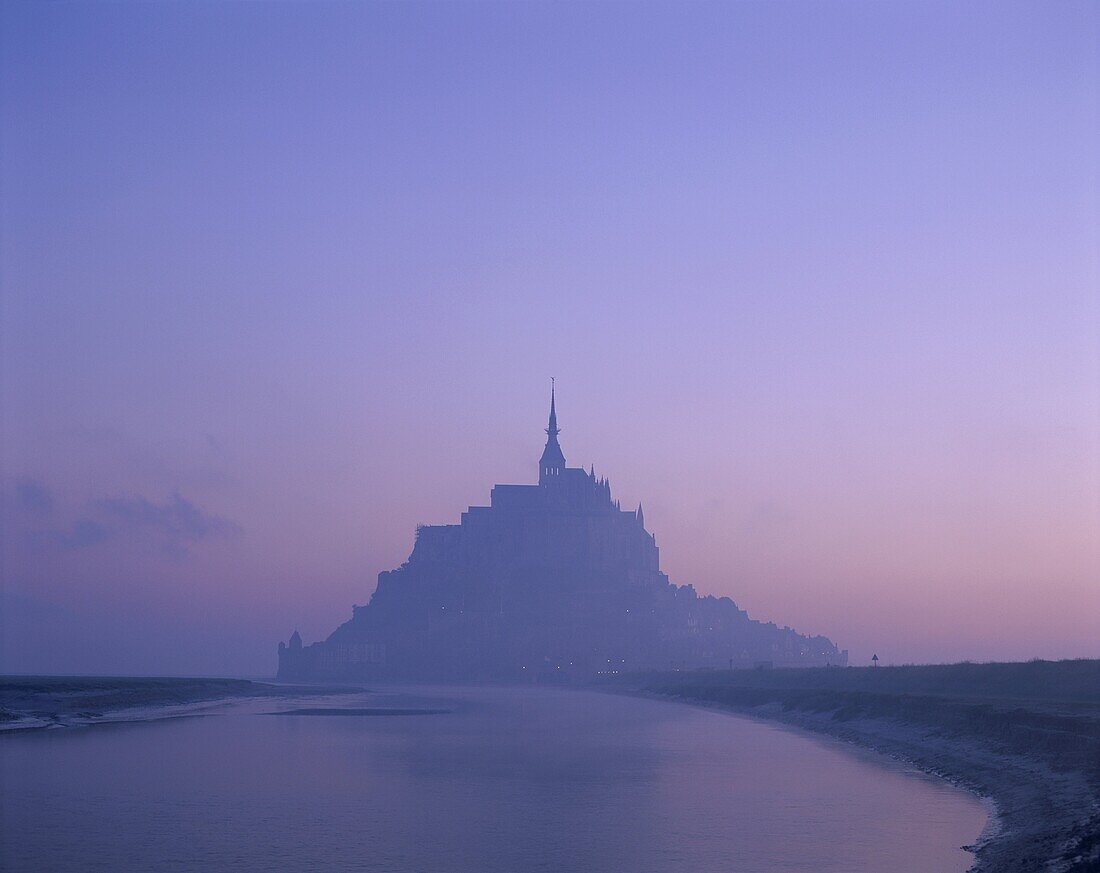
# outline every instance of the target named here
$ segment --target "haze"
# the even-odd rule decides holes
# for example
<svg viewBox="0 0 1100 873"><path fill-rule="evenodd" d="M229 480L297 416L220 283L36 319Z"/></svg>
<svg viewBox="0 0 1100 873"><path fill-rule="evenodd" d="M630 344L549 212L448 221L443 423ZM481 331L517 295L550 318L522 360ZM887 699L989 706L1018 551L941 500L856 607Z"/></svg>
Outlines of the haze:
<svg viewBox="0 0 1100 873"><path fill-rule="evenodd" d="M753 617L832 637L862 664L876 651L885 663L1100 656L1100 212L1097 173L1100 9L1094 4L121 4L6 4L2 7L2 378L3 671L272 675L276 643L297 627L308 641L325 635L371 595L377 574L407 558L417 522L453 522L496 483L535 481L552 375L557 378L561 443L570 464L594 464L628 506L641 501L671 579L732 598Z"/></svg>

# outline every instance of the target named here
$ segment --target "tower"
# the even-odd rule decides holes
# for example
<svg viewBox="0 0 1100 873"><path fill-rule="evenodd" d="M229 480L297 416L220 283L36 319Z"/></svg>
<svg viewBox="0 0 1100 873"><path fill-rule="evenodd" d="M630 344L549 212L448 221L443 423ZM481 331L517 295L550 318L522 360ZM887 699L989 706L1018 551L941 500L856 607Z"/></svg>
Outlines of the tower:
<svg viewBox="0 0 1100 873"><path fill-rule="evenodd" d="M556 481L563 474L566 464L565 459L557 439L560 430L557 425L555 402L555 389L552 379L552 387L551 402L548 425L546 431L548 438L540 460L539 485L546 485Z"/></svg>

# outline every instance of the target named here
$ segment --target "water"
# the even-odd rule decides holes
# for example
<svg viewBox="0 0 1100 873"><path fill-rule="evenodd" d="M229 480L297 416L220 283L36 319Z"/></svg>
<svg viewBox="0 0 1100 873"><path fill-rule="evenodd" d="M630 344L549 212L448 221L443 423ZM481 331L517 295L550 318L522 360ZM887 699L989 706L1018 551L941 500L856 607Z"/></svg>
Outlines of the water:
<svg viewBox="0 0 1100 873"><path fill-rule="evenodd" d="M291 701L255 701L221 708L214 716L0 735L2 869L14 871L203 871L338 870L483 873L530 871L690 871L856 873L964 871L972 859L957 847L974 841L987 818L981 804L960 791L837 744L717 712L669 703L569 690L480 688L433 689ZM384 717L263 715L296 706L444 708L450 713Z"/></svg>

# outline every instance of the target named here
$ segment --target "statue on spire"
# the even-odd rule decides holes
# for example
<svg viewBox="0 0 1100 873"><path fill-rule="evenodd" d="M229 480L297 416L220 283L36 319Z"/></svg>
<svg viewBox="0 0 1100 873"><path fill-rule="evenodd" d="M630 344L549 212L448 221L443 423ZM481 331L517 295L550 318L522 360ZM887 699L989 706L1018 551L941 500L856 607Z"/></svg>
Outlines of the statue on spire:
<svg viewBox="0 0 1100 873"><path fill-rule="evenodd" d="M547 441L540 462L539 485L545 485L558 480L565 468L566 464L565 459L557 439L560 429L557 425L555 389L555 383L552 377L552 384L551 401L548 425L546 429Z"/></svg>
<svg viewBox="0 0 1100 873"><path fill-rule="evenodd" d="M551 376L552 386L551 402L548 427L546 431L549 437L556 442L556 437L561 432L557 426L557 422L555 404L555 379Z"/></svg>

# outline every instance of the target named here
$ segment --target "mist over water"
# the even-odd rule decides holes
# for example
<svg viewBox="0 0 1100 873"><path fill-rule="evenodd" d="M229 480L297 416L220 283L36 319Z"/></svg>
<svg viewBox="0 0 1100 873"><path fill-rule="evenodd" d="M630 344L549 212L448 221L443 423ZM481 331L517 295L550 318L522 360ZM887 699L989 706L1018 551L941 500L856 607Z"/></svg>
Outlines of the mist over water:
<svg viewBox="0 0 1100 873"><path fill-rule="evenodd" d="M272 716L263 713L297 706L292 703L249 702L216 716L0 737L4 797L0 867L16 870L194 870L349 869L373 871L611 871L813 871L817 873L919 873L966 870L971 857L957 847L974 842L987 816L971 796L834 744L728 715L667 703L568 690L448 687L309 699L308 707L442 709L450 712L385 718Z"/></svg>

